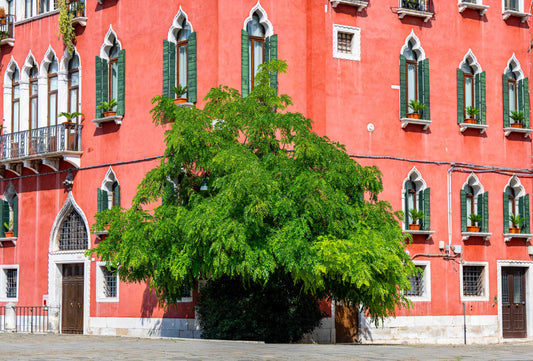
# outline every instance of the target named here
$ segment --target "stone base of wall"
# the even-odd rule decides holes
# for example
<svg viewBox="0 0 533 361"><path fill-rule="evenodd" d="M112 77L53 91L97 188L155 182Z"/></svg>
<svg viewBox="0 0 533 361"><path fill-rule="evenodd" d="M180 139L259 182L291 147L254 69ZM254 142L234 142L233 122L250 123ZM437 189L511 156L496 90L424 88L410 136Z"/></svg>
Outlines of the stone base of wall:
<svg viewBox="0 0 533 361"><path fill-rule="evenodd" d="M117 336L142 337L171 337L194 338L200 338L201 331L197 320L193 319L163 318L132 318L110 317L90 317L87 329L88 334L96 335Z"/></svg>
<svg viewBox="0 0 533 361"><path fill-rule="evenodd" d="M305 343L319 343L324 344L335 343L335 327L334 316L327 318L323 318L319 327L318 327L312 332L305 335L300 342Z"/></svg>

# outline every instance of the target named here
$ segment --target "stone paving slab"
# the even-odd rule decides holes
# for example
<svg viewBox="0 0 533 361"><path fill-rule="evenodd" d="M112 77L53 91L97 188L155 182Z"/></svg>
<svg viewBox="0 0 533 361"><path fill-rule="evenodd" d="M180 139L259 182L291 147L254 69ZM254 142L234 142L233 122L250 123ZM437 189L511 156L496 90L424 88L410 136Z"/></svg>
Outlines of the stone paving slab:
<svg viewBox="0 0 533 361"><path fill-rule="evenodd" d="M321 360L533 360L533 343L485 345L450 346L444 345L325 345L303 344L268 344L249 342L240 342L205 340L173 339L150 339L73 335L37 335L0 333L0 360L188 360L192 361L215 360L304 360L308 361Z"/></svg>

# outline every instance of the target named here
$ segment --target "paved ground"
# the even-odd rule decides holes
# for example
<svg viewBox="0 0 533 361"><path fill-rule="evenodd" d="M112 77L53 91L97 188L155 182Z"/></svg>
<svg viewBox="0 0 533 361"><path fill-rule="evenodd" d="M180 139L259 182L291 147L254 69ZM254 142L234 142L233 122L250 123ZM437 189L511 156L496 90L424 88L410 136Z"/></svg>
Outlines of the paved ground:
<svg viewBox="0 0 533 361"><path fill-rule="evenodd" d="M147 339L89 336L5 334L0 334L0 360L195 360L304 360L308 361L321 360L533 360L533 343L507 344L475 346L397 346L375 345L320 345L298 344L293 345L178 339Z"/></svg>

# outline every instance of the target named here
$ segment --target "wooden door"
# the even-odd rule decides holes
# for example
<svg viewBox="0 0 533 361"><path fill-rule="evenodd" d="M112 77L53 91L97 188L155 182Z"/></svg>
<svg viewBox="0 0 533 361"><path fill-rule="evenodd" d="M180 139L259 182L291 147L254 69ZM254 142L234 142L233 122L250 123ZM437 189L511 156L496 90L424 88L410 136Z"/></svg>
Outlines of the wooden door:
<svg viewBox="0 0 533 361"><path fill-rule="evenodd" d="M84 297L84 264L63 264L63 270L62 293L62 333L81 334L83 333L83 315L84 305L83 301Z"/></svg>
<svg viewBox="0 0 533 361"><path fill-rule="evenodd" d="M337 302L335 306L335 319L336 343L353 343L357 342L358 320L358 310L354 307L349 307L344 305L340 302Z"/></svg>
<svg viewBox="0 0 533 361"><path fill-rule="evenodd" d="M502 268L502 325L504 338L524 338L527 336L526 317L526 295L525 268L509 268Z"/></svg>

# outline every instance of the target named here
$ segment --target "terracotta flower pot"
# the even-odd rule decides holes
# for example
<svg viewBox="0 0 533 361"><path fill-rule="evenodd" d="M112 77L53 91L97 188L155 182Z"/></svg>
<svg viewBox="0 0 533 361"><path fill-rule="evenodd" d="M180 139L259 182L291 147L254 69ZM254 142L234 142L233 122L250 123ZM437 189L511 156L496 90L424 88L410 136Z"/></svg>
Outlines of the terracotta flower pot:
<svg viewBox="0 0 533 361"><path fill-rule="evenodd" d="M116 116L116 111L105 111L104 114L105 117Z"/></svg>
<svg viewBox="0 0 533 361"><path fill-rule="evenodd" d="M518 234L520 233L520 228L514 227L510 227L509 229L509 233L513 233Z"/></svg>
<svg viewBox="0 0 533 361"><path fill-rule="evenodd" d="M467 226L467 231L470 232L480 232L480 228L482 227L479 226Z"/></svg>
<svg viewBox="0 0 533 361"><path fill-rule="evenodd" d="M10 238L14 236L14 232L6 231L5 233L5 237L8 238Z"/></svg>
<svg viewBox="0 0 533 361"><path fill-rule="evenodd" d="M409 230L420 230L420 224L409 224Z"/></svg>
<svg viewBox="0 0 533 361"><path fill-rule="evenodd" d="M421 114L419 113L408 113L407 116L407 118L416 119L421 119Z"/></svg>
<svg viewBox="0 0 533 361"><path fill-rule="evenodd" d="M521 123L512 123L509 125L513 128L523 128L523 124Z"/></svg>
<svg viewBox="0 0 533 361"><path fill-rule="evenodd" d="M187 102L187 98L176 98L172 100L175 102L173 103L177 104L181 104Z"/></svg>
<svg viewBox="0 0 533 361"><path fill-rule="evenodd" d="M464 122L470 124L477 124L477 119L475 118L466 118Z"/></svg>

